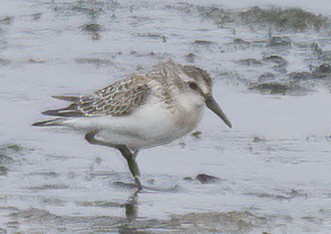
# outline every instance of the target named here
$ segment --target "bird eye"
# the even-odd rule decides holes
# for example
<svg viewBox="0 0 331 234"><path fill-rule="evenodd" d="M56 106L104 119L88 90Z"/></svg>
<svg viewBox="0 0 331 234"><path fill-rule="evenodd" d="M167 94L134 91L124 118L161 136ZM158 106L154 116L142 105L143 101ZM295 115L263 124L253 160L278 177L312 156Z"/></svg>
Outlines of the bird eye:
<svg viewBox="0 0 331 234"><path fill-rule="evenodd" d="M198 89L198 85L194 82L190 82L189 85L190 88L194 90L197 90Z"/></svg>

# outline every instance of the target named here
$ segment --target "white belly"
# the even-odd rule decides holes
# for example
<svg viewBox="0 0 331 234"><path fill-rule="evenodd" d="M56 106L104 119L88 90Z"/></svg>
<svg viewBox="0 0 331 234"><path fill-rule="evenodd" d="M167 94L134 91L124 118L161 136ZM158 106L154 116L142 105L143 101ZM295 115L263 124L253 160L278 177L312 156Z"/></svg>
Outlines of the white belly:
<svg viewBox="0 0 331 234"><path fill-rule="evenodd" d="M145 105L141 108L130 115L118 117L104 116L96 117L72 119L64 122L65 125L87 132L93 130L98 130L97 139L114 144L122 144L134 149L148 148L169 143L185 135L189 132L193 130L201 119L202 109L196 110L192 113L187 113L180 110L176 110L172 112L168 109L164 109L160 103L149 105Z"/></svg>
<svg viewBox="0 0 331 234"><path fill-rule="evenodd" d="M188 96L184 95L182 98L179 94L178 104L174 108L170 109L166 108L164 104L157 99L151 100L129 115L118 117L107 116L93 117L87 117L77 118L65 121L63 124L86 132L93 130L100 132L96 135L97 139L114 144L119 144L126 145L134 149L149 148L155 146L169 143L185 135L194 129L201 119L204 106L203 101L195 96Z"/></svg>

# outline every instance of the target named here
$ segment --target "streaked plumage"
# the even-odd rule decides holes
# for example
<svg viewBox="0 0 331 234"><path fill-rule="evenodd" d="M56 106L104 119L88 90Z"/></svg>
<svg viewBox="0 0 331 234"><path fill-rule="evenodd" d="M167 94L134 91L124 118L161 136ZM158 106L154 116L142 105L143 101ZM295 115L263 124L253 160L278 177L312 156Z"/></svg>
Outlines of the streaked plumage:
<svg viewBox="0 0 331 234"><path fill-rule="evenodd" d="M134 160L139 149L146 148L168 143L186 134L194 129L201 119L205 104L220 117L221 117L230 128L231 124L212 97L212 80L206 71L191 65L182 65L169 60L154 65L150 71L135 73L89 95L79 97L65 96L56 96L56 98L71 102L68 107L55 110L48 110L42 114L61 117L54 119L35 123L34 126L62 126L71 127L83 131L87 140L93 144L110 146L119 149L124 157L128 160L129 167L140 188L138 168ZM136 165L136 171L130 166L130 162Z"/></svg>

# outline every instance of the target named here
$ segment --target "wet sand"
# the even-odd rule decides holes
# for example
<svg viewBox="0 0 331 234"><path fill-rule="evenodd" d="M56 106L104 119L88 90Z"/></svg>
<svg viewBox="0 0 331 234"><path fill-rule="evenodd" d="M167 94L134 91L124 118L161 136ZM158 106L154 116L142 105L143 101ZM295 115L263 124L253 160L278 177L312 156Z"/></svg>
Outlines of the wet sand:
<svg viewBox="0 0 331 234"><path fill-rule="evenodd" d="M327 233L331 231L331 180L330 81L331 75L330 20L327 12L331 7L327 0L322 7L305 1L295 4L289 1L279 1L280 8L254 3L225 1L224 5L203 1L183 3L168 0L151 2L109 1L6 1L0 2L0 108L0 233L232 233ZM197 133L164 146L141 151L138 160L145 184L151 188L137 194L132 186L133 181L120 154L112 149L89 145L80 133L54 128L43 129L30 127L32 123L43 118L40 111L63 106L63 102L52 99L52 95L87 93L94 91L136 70L148 68L157 61L169 58L182 63L194 64L207 70L214 79L214 95L235 126L230 130L207 109ZM205 174L219 178L203 184L195 177L200 174Z"/></svg>

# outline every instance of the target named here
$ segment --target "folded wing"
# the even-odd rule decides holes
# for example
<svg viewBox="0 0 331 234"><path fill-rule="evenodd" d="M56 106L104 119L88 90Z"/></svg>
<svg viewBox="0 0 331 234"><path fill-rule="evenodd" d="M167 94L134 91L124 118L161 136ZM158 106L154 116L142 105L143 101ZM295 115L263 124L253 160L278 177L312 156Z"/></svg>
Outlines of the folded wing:
<svg viewBox="0 0 331 234"><path fill-rule="evenodd" d="M131 77L126 79L114 82L114 83L90 95L78 97L76 96L54 96L54 98L72 102L70 105L64 108L49 110L42 112L45 115L64 117L100 116L106 115L117 116L121 116L130 114L135 109L144 104L149 93L149 88L146 80L141 79L138 77Z"/></svg>

